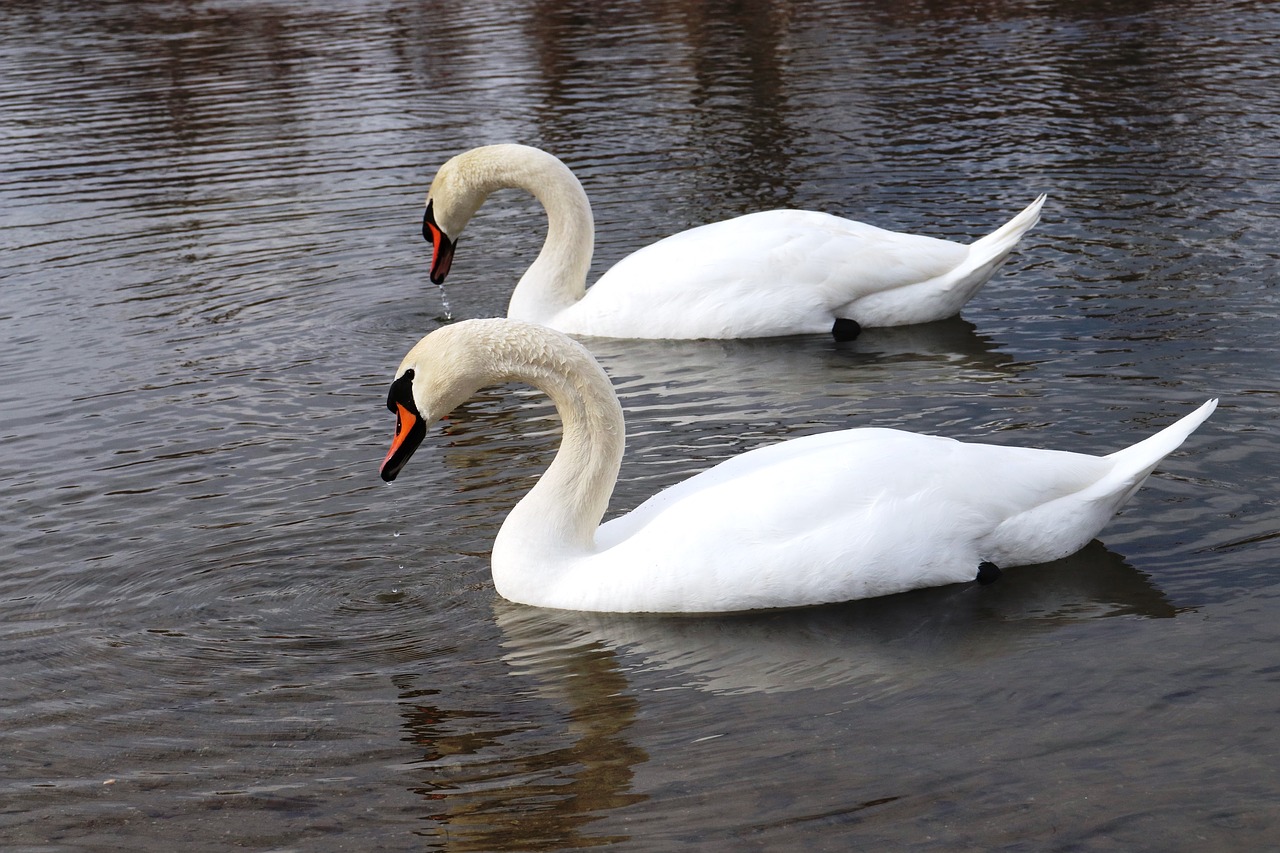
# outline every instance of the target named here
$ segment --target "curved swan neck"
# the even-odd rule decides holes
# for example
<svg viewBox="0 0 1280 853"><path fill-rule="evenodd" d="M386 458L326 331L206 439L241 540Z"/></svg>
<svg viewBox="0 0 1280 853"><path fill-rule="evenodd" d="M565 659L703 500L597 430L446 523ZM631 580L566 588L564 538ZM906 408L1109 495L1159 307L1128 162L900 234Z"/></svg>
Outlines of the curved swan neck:
<svg viewBox="0 0 1280 853"><path fill-rule="evenodd" d="M540 253L515 288L508 307L508 317L544 324L584 296L594 245L594 221L588 198L578 179L559 159L537 148L512 144L479 147L452 159L433 180L431 195L443 198L454 181L462 185L457 189L458 231L491 193L506 187L526 190L538 200L548 217L548 231ZM441 222L447 233L457 235ZM443 207L447 199L436 203Z"/></svg>
<svg viewBox="0 0 1280 853"><path fill-rule="evenodd" d="M515 288L508 306L508 317L542 323L550 322L557 314L575 304L585 295L587 278L594 248L594 221L588 198L578 179L560 160L537 149L522 148L518 160L524 182L521 186L535 196L548 216L548 231L539 254Z"/></svg>
<svg viewBox="0 0 1280 853"><path fill-rule="evenodd" d="M506 378L526 382L548 394L564 426L560 446L548 470L510 513L495 541L493 563L499 575L507 562L502 553L510 547L518 550L523 565L541 552L543 564L556 562L559 558L593 552L595 534L605 512L617 478L625 443L623 412L606 374L581 346L567 338L538 327L526 326L523 335L505 342L519 344L501 355L507 362Z"/></svg>
<svg viewBox="0 0 1280 853"><path fill-rule="evenodd" d="M420 375L442 374L461 368L467 378L442 389L425 388L420 408L437 401L430 417L438 417L482 387L509 382L527 383L546 393L555 406L564 426L561 444L551 464L530 492L517 504L504 523L494 547L494 568L499 572L501 550L518 549L523 563L539 553L546 557L590 551L617 478L625 443L623 412L608 377L583 346L554 330L518 321L491 319L467 321L441 330L452 345L447 351L411 352L405 363L413 359Z"/></svg>

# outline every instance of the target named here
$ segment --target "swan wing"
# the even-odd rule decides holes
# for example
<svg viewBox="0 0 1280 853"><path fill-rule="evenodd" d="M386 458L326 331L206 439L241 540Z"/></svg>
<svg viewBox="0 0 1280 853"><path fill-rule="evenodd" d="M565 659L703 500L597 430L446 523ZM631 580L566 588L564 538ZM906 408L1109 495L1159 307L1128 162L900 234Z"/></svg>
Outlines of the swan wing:
<svg viewBox="0 0 1280 853"><path fill-rule="evenodd" d="M975 444L890 430L859 429L795 439L738 456L654 496L631 512L600 527L596 541L616 593L639 600L662 597L638 609L727 610L800 605L854 599L973 579L995 532L1009 519L1087 489L1113 467L1107 459L1071 453ZM1076 531L1058 531L1057 535L1076 540ZM1015 556L1007 546L1000 556Z"/></svg>
<svg viewBox="0 0 1280 853"><path fill-rule="evenodd" d="M587 292L585 297L556 318L556 326L571 333L650 338L745 337L828 332L840 308L870 295L938 278L964 262L969 247L945 240L890 231L866 224L812 211L776 210L750 214L684 231L643 248L612 267Z"/></svg>

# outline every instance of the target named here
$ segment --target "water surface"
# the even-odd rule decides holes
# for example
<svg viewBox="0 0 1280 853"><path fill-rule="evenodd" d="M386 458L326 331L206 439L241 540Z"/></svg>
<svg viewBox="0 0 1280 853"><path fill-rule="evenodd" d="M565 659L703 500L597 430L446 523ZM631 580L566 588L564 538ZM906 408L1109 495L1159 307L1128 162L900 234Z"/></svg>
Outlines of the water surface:
<svg viewBox="0 0 1280 853"><path fill-rule="evenodd" d="M1280 207L1280 9L1263 2L1115 3L700 3L274 4L226 2L8 4L0 12L0 240L0 404L0 680L0 834L6 849L543 850L612 844L622 849L1263 849L1280 837L1277 711L1277 353ZM857 341L588 342L616 382L629 422L629 447L611 513L719 460L781 438L848 426L892 426L977 440L1107 453L1147 435L1214 395L1222 406L1090 547L1060 564L1012 570L992 588L956 586L842 606L738 618L644 619L538 611L496 598L486 556L501 519L554 454L558 426L547 403L527 389L488 392L432 433L393 487L376 476L393 425L382 403L401 354L446 317L419 233L422 196L436 166L462 149L503 140L540 145L562 157L584 181L599 223L594 275L639 246L689 226L775 205L814 208L933 236L973 240L1048 191L1044 220L959 319L917 328L870 331ZM542 240L543 219L530 198L499 193L467 228L446 294L454 317L496 316Z"/></svg>

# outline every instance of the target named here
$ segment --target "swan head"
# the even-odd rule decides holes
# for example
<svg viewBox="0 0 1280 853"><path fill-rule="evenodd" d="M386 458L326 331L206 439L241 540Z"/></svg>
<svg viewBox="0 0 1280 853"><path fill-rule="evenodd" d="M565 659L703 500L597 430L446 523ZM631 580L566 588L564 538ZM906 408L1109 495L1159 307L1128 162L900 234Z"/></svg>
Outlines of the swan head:
<svg viewBox="0 0 1280 853"><path fill-rule="evenodd" d="M534 195L548 210L573 209L577 214L569 224L581 234L580 239L590 240L594 234L589 205L579 182L565 164L552 155L534 147L511 143L504 143L474 148L452 157L439 168L428 191L423 221L423 236L434 249L430 275L433 284L442 284L449 273L459 236L490 194L504 188L522 188ZM585 253L589 264L590 249Z"/></svg>
<svg viewBox="0 0 1280 853"><path fill-rule="evenodd" d="M396 427L392 444L381 466L380 473L383 480L389 482L395 479L426 436L427 425L442 418L484 386L493 382L493 373L489 325L494 321L471 320L440 328L420 340L403 359L388 393L387 409L396 415Z"/></svg>
<svg viewBox="0 0 1280 853"><path fill-rule="evenodd" d="M423 237L432 246L433 254L430 270L431 282L442 285L450 270L458 238L467 223L483 202L488 193L477 189L473 180L474 172L472 151L451 158L442 166L433 180L427 196L423 222Z"/></svg>
<svg viewBox="0 0 1280 853"><path fill-rule="evenodd" d="M430 276L433 283L442 285L450 270L458 237L484 201L494 190L508 182L502 179L499 171L512 150L523 146L499 145L476 148L455 156L440 167L429 188L423 222L423 237L434 248Z"/></svg>

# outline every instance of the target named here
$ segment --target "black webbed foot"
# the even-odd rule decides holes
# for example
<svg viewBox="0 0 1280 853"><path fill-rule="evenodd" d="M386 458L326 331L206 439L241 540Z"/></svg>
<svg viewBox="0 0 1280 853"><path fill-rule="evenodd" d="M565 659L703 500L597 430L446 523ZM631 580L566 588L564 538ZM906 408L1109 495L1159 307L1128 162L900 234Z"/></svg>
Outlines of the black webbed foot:
<svg viewBox="0 0 1280 853"><path fill-rule="evenodd" d="M979 565L976 579L978 583L985 586L993 583L999 579L1002 574L1002 570L992 562L986 561L982 561Z"/></svg>
<svg viewBox="0 0 1280 853"><path fill-rule="evenodd" d="M831 333L835 341L840 342L845 342L855 340L859 335L861 331L861 327L856 321L845 318L837 318L834 322Z"/></svg>

